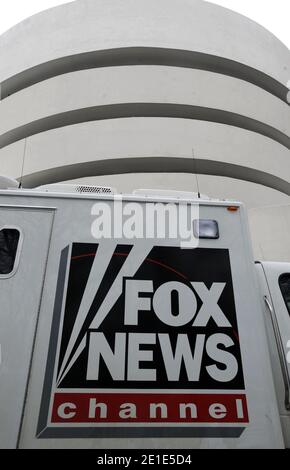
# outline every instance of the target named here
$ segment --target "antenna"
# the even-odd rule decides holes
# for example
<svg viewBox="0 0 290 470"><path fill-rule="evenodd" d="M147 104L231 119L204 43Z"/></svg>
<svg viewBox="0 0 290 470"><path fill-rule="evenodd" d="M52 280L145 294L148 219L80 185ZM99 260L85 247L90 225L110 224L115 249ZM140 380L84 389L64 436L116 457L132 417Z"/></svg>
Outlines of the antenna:
<svg viewBox="0 0 290 470"><path fill-rule="evenodd" d="M21 175L19 185L19 189L22 188L22 182L24 170L26 154L27 144L27 138L25 138L24 143L24 147L22 163Z"/></svg>
<svg viewBox="0 0 290 470"><path fill-rule="evenodd" d="M199 185L198 175L197 168L197 162L195 158L194 151L194 149L192 149L193 165L193 172L195 176L196 180L196 184L198 193L198 198L200 199L201 197Z"/></svg>

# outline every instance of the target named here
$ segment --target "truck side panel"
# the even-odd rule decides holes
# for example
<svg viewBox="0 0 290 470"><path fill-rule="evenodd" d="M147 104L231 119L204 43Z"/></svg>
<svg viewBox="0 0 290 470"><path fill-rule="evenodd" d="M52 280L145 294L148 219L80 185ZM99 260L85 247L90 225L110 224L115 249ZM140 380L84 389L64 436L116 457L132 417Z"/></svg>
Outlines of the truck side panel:
<svg viewBox="0 0 290 470"><path fill-rule="evenodd" d="M201 448L212 447L231 448L284 447L270 363L264 323L253 265L242 206L235 212L228 211L225 205L205 205L200 208L200 218L218 220L220 236L217 240L201 240L198 249L180 251L178 241L153 239L148 246L143 240L95 240L91 231L93 201L77 200L59 200L54 201L58 208L52 239L42 300L41 310L20 442L21 448L117 448L128 447ZM183 379L172 385L169 381L176 377L174 367L168 366L166 376L161 370L163 364L147 349L145 354L147 385L127 375L126 368L136 375L143 364L129 363L122 341L136 342L139 333L146 336L151 348L155 348L156 336L163 345L164 359L171 365L169 336L177 338L178 331L156 319L156 310L163 319L168 315L165 292L171 281L176 284L192 302L197 313L204 303L204 316L213 311L223 290L224 294L220 304L229 322L210 321L208 325L200 326L190 323L178 327L185 340L192 337L196 348L196 340L204 352L197 354L202 375L189 378L181 371ZM153 392L155 400L171 396L174 404L181 398L183 404L189 393L192 404L206 403L211 416L205 416L201 411L191 420L175 416L169 421L163 406L164 415L156 419L142 415L138 396L146 401ZM229 350L235 359L228 369L230 376L212 380L208 370L223 374L214 358L210 359L212 341L220 337L229 339ZM130 282L134 283L142 281L149 290L143 311L126 323L124 305L130 297ZM98 368L96 364L100 338L109 355L107 370ZM137 414L129 421L121 410L132 399L137 407ZM97 401L106 400L109 409L100 416ZM220 400L223 404L218 413L212 411ZM74 268L75 263L84 263L83 271ZM113 353L114 345L118 344L120 355ZM205 299L211 287L210 301ZM154 387L154 370L158 376ZM116 414L116 405L122 405ZM147 300L154 297L153 305ZM164 292L164 301L160 292Z"/></svg>
<svg viewBox="0 0 290 470"><path fill-rule="evenodd" d="M13 275L0 276L0 337L1 353L0 376L0 448L16 448L29 373L35 331L38 317L49 244L54 212L46 208L34 208L16 207L10 206L0 206L0 230L19 229L20 235L18 255L18 265Z"/></svg>

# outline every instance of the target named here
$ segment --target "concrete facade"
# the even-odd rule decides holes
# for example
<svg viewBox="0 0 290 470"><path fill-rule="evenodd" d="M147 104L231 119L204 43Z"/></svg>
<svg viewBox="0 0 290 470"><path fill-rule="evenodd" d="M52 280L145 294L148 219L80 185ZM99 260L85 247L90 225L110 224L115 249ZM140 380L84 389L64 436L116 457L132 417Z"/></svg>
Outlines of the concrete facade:
<svg viewBox="0 0 290 470"><path fill-rule="evenodd" d="M35 15L0 36L0 173L21 178L24 188L63 181L114 186L123 193L142 187L198 191L216 197L242 200L249 208L255 255L261 259L290 261L290 245L284 222L290 219L290 114L286 85L290 78L290 52L280 41L262 27L240 15L202 0L78 0ZM267 235L272 220L275 225L274 239Z"/></svg>

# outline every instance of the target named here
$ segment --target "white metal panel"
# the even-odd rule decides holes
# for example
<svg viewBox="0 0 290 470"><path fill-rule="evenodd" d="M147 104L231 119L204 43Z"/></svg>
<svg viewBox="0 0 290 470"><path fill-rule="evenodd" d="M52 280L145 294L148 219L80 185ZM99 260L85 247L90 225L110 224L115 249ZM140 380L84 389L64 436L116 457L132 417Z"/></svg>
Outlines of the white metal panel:
<svg viewBox="0 0 290 470"><path fill-rule="evenodd" d="M209 203L201 206L201 217L218 219L221 235L219 240L201 241L200 248L213 248L229 250L242 358L249 411L250 423L239 438L219 438L209 439L205 437L187 438L157 438L149 436L145 438L116 438L110 439L90 438L82 439L77 436L73 439L37 436L37 427L42 394L47 392L43 387L49 347L59 263L62 250L74 242L96 243L91 234L91 209L94 201L68 198L55 199L54 203L59 207L51 248L35 350L20 445L25 448L61 448L65 447L84 448L147 448L151 447L160 448L201 448L214 447L231 448L284 447L270 363L269 354L258 288L255 277L248 233L242 207L236 212L228 212L225 204ZM110 240L102 241L102 252L110 248ZM133 243L142 250L144 241L140 240ZM172 242L165 240L162 245L169 246ZM152 244L160 244L160 240L152 240ZM129 242L123 239L124 244Z"/></svg>
<svg viewBox="0 0 290 470"><path fill-rule="evenodd" d="M0 382L0 448L16 448L29 373L31 356L40 303L53 216L53 212L46 209L40 209L0 206L0 228L5 227L19 228L22 239L22 244L19 255L19 263L15 274L8 278L0 278L0 339L1 349Z"/></svg>

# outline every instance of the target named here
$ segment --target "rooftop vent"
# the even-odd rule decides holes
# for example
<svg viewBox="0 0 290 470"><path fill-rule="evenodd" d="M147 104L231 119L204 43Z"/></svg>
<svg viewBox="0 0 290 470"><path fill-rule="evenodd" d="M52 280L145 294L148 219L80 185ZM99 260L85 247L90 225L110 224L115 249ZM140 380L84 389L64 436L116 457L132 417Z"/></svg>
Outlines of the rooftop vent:
<svg viewBox="0 0 290 470"><path fill-rule="evenodd" d="M35 190L43 192L69 193L78 194L116 194L116 189L110 187L106 187L89 185L82 185L60 184L53 184L49 185L45 185L35 188Z"/></svg>

